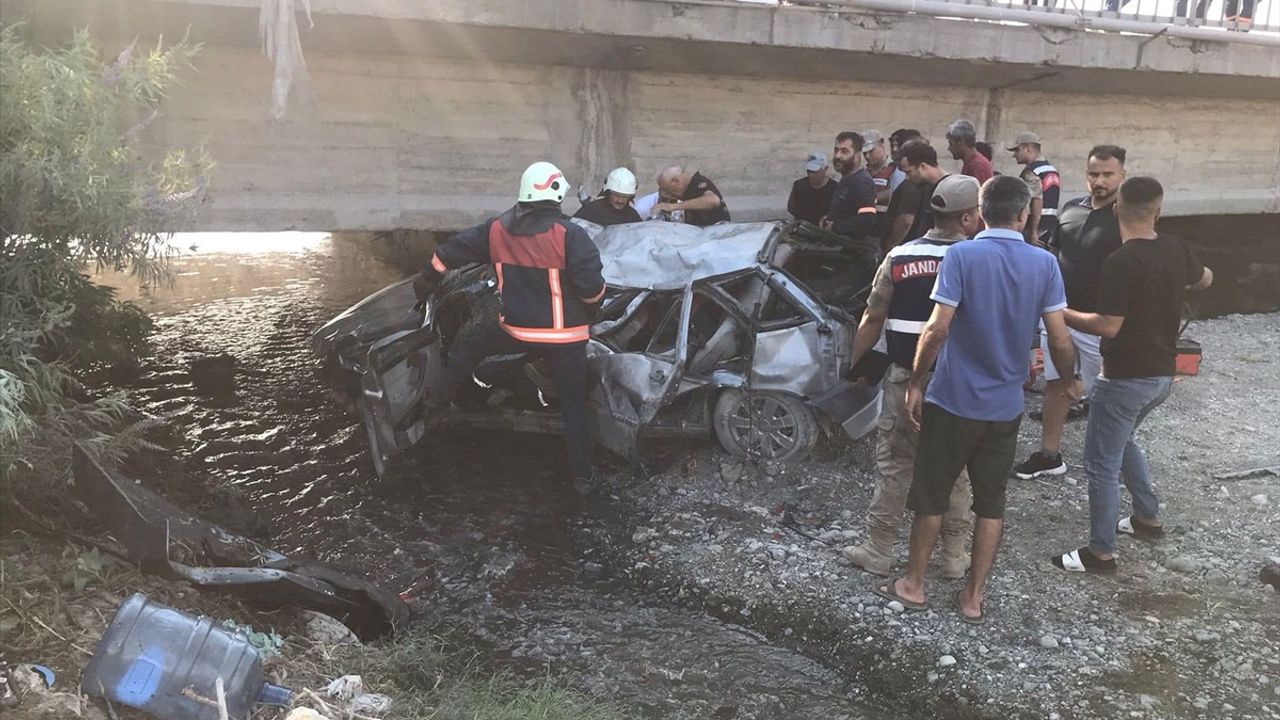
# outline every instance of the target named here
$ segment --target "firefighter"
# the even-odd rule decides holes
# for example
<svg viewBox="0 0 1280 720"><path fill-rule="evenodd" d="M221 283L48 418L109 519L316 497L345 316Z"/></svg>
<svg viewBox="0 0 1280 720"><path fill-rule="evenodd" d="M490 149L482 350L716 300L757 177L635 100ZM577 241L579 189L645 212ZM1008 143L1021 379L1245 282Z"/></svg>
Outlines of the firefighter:
<svg viewBox="0 0 1280 720"><path fill-rule="evenodd" d="M516 205L502 214L454 236L441 244L413 286L420 301L429 297L446 271L471 263L488 263L494 266L502 305L495 325L459 341L450 350L443 380L432 385L429 402L432 407L446 406L460 387L472 378L475 368L487 355L525 353L531 359L546 359L565 425L569 467L579 488L591 486L591 444L586 407L587 385L586 345L593 308L606 293L599 252L585 231L561 213L561 204L571 186L559 169L549 162L534 162L522 174Z"/></svg>

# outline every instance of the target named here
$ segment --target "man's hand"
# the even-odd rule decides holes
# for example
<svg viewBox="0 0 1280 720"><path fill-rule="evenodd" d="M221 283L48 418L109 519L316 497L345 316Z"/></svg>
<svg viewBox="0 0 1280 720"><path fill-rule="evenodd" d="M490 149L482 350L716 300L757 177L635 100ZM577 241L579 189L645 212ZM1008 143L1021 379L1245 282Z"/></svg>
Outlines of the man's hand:
<svg viewBox="0 0 1280 720"><path fill-rule="evenodd" d="M828 230L832 227L833 223L830 219L825 216L819 219L819 227L825 230Z"/></svg>
<svg viewBox="0 0 1280 720"><path fill-rule="evenodd" d="M1080 401L1083 397L1083 381L1079 378L1075 378L1069 382L1060 383L1062 387L1061 391L1063 396L1067 399L1069 403L1074 403Z"/></svg>
<svg viewBox="0 0 1280 720"><path fill-rule="evenodd" d="M913 382L909 382L907 386L905 403L908 416L912 426L916 432L920 432L922 428L923 389Z"/></svg>
<svg viewBox="0 0 1280 720"><path fill-rule="evenodd" d="M654 207L654 212L673 212L682 209L680 203L676 202L659 202Z"/></svg>

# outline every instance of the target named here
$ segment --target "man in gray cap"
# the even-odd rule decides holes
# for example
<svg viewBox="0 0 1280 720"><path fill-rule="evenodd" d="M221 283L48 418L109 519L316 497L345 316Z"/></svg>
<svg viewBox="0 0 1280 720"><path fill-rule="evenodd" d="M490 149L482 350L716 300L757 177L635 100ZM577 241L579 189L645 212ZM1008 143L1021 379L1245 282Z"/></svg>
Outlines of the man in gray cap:
<svg viewBox="0 0 1280 720"><path fill-rule="evenodd" d="M969 237L979 226L979 185L973 177L950 174L939 181L930 200L935 225L922 237L890 249L878 272L854 342L850 361L855 365L877 343L883 330L891 365L887 372L876 449L876 459L879 479L868 514L868 538L863 544L844 548L842 554L854 565L879 576L888 576L893 565L895 540L902 520L911 483L919 436L906 413L906 390L921 329L933 311L934 302L930 298L939 268L950 246ZM943 520L943 576L950 578L962 578L969 564L965 544L970 528L969 507L971 499L967 475L962 475L950 494L950 507Z"/></svg>
<svg viewBox="0 0 1280 720"><path fill-rule="evenodd" d="M906 174L898 168L896 162L891 162L891 155L887 140L878 129L868 129L861 132L864 141L863 150L867 170L874 182L876 191L877 226L873 234L881 239L883 252L887 252L889 248L885 246L884 240L889 234L888 212L891 198L894 192L906 178Z"/></svg>
<svg viewBox="0 0 1280 720"><path fill-rule="evenodd" d="M806 176L795 181L792 187L787 206L789 213L796 219L818 224L829 209L836 189L837 183L830 178L827 156L819 151L809 153L805 163Z"/></svg>
<svg viewBox="0 0 1280 720"><path fill-rule="evenodd" d="M1042 156L1041 141L1036 132L1021 132L1006 149L1013 153L1015 161L1023 165L1022 179L1027 183L1032 195L1031 214L1023 233L1027 242L1047 247L1057 227L1061 179L1058 170Z"/></svg>

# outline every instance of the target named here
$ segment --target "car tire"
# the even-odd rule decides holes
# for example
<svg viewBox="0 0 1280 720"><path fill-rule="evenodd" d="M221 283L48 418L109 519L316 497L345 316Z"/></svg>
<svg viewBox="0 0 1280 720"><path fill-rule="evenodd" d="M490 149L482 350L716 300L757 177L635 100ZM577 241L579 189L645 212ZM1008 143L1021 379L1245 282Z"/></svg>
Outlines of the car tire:
<svg viewBox="0 0 1280 720"><path fill-rule="evenodd" d="M713 413L713 426L719 442L733 456L783 462L805 458L815 445L820 431L813 412L803 400L796 396L780 392L766 391L747 392L733 387L722 391L717 398Z"/></svg>

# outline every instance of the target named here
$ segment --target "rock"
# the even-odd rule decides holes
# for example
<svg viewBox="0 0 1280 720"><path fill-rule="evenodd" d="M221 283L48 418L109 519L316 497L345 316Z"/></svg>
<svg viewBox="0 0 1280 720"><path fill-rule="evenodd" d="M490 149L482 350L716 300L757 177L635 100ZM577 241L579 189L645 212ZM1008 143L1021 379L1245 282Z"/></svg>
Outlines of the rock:
<svg viewBox="0 0 1280 720"><path fill-rule="evenodd" d="M777 545L769 545L767 551L768 555L772 560L779 561L785 560L787 556L787 552L784 547Z"/></svg>
<svg viewBox="0 0 1280 720"><path fill-rule="evenodd" d="M887 604L888 609L897 614L901 614L905 612L905 606L901 602L896 600L892 600Z"/></svg>
<svg viewBox="0 0 1280 720"><path fill-rule="evenodd" d="M1198 572L1203 567L1200 561L1184 556L1176 556L1170 558L1165 561L1164 566L1169 570L1185 574L1190 574Z"/></svg>
<svg viewBox="0 0 1280 720"><path fill-rule="evenodd" d="M1214 568L1209 570L1205 573L1204 578L1207 582L1216 584L1224 582L1228 580L1228 576L1224 571Z"/></svg>
<svg viewBox="0 0 1280 720"><path fill-rule="evenodd" d="M837 541L842 538L842 531L833 529L832 530L828 530L818 535L818 539L829 544Z"/></svg>
<svg viewBox="0 0 1280 720"><path fill-rule="evenodd" d="M1253 503L1260 506L1264 506L1268 504L1269 500L1266 494L1258 494L1251 497L1250 500Z"/></svg>
<svg viewBox="0 0 1280 720"><path fill-rule="evenodd" d="M1216 641L1220 637L1216 633L1203 629L1199 629L1193 632L1193 639L1198 643L1204 644Z"/></svg>
<svg viewBox="0 0 1280 720"><path fill-rule="evenodd" d="M658 533L651 528L645 527L640 527L633 533L632 540L634 543L641 544L646 543L658 537Z"/></svg>
<svg viewBox="0 0 1280 720"><path fill-rule="evenodd" d="M1150 709L1159 703L1159 700L1153 696L1145 694L1138 694L1138 701L1141 706L1146 709Z"/></svg>
<svg viewBox="0 0 1280 720"><path fill-rule="evenodd" d="M353 643L358 645L361 641L350 629L337 619L319 612L308 610L301 610L306 620L305 637L317 643L332 645Z"/></svg>
<svg viewBox="0 0 1280 720"><path fill-rule="evenodd" d="M956 658L951 655L942 655L938 661L938 666L944 668L955 665L957 662Z"/></svg>
<svg viewBox="0 0 1280 720"><path fill-rule="evenodd" d="M1039 643L1040 647L1047 649L1059 649L1059 640L1055 637L1050 635L1046 635L1040 638Z"/></svg>

